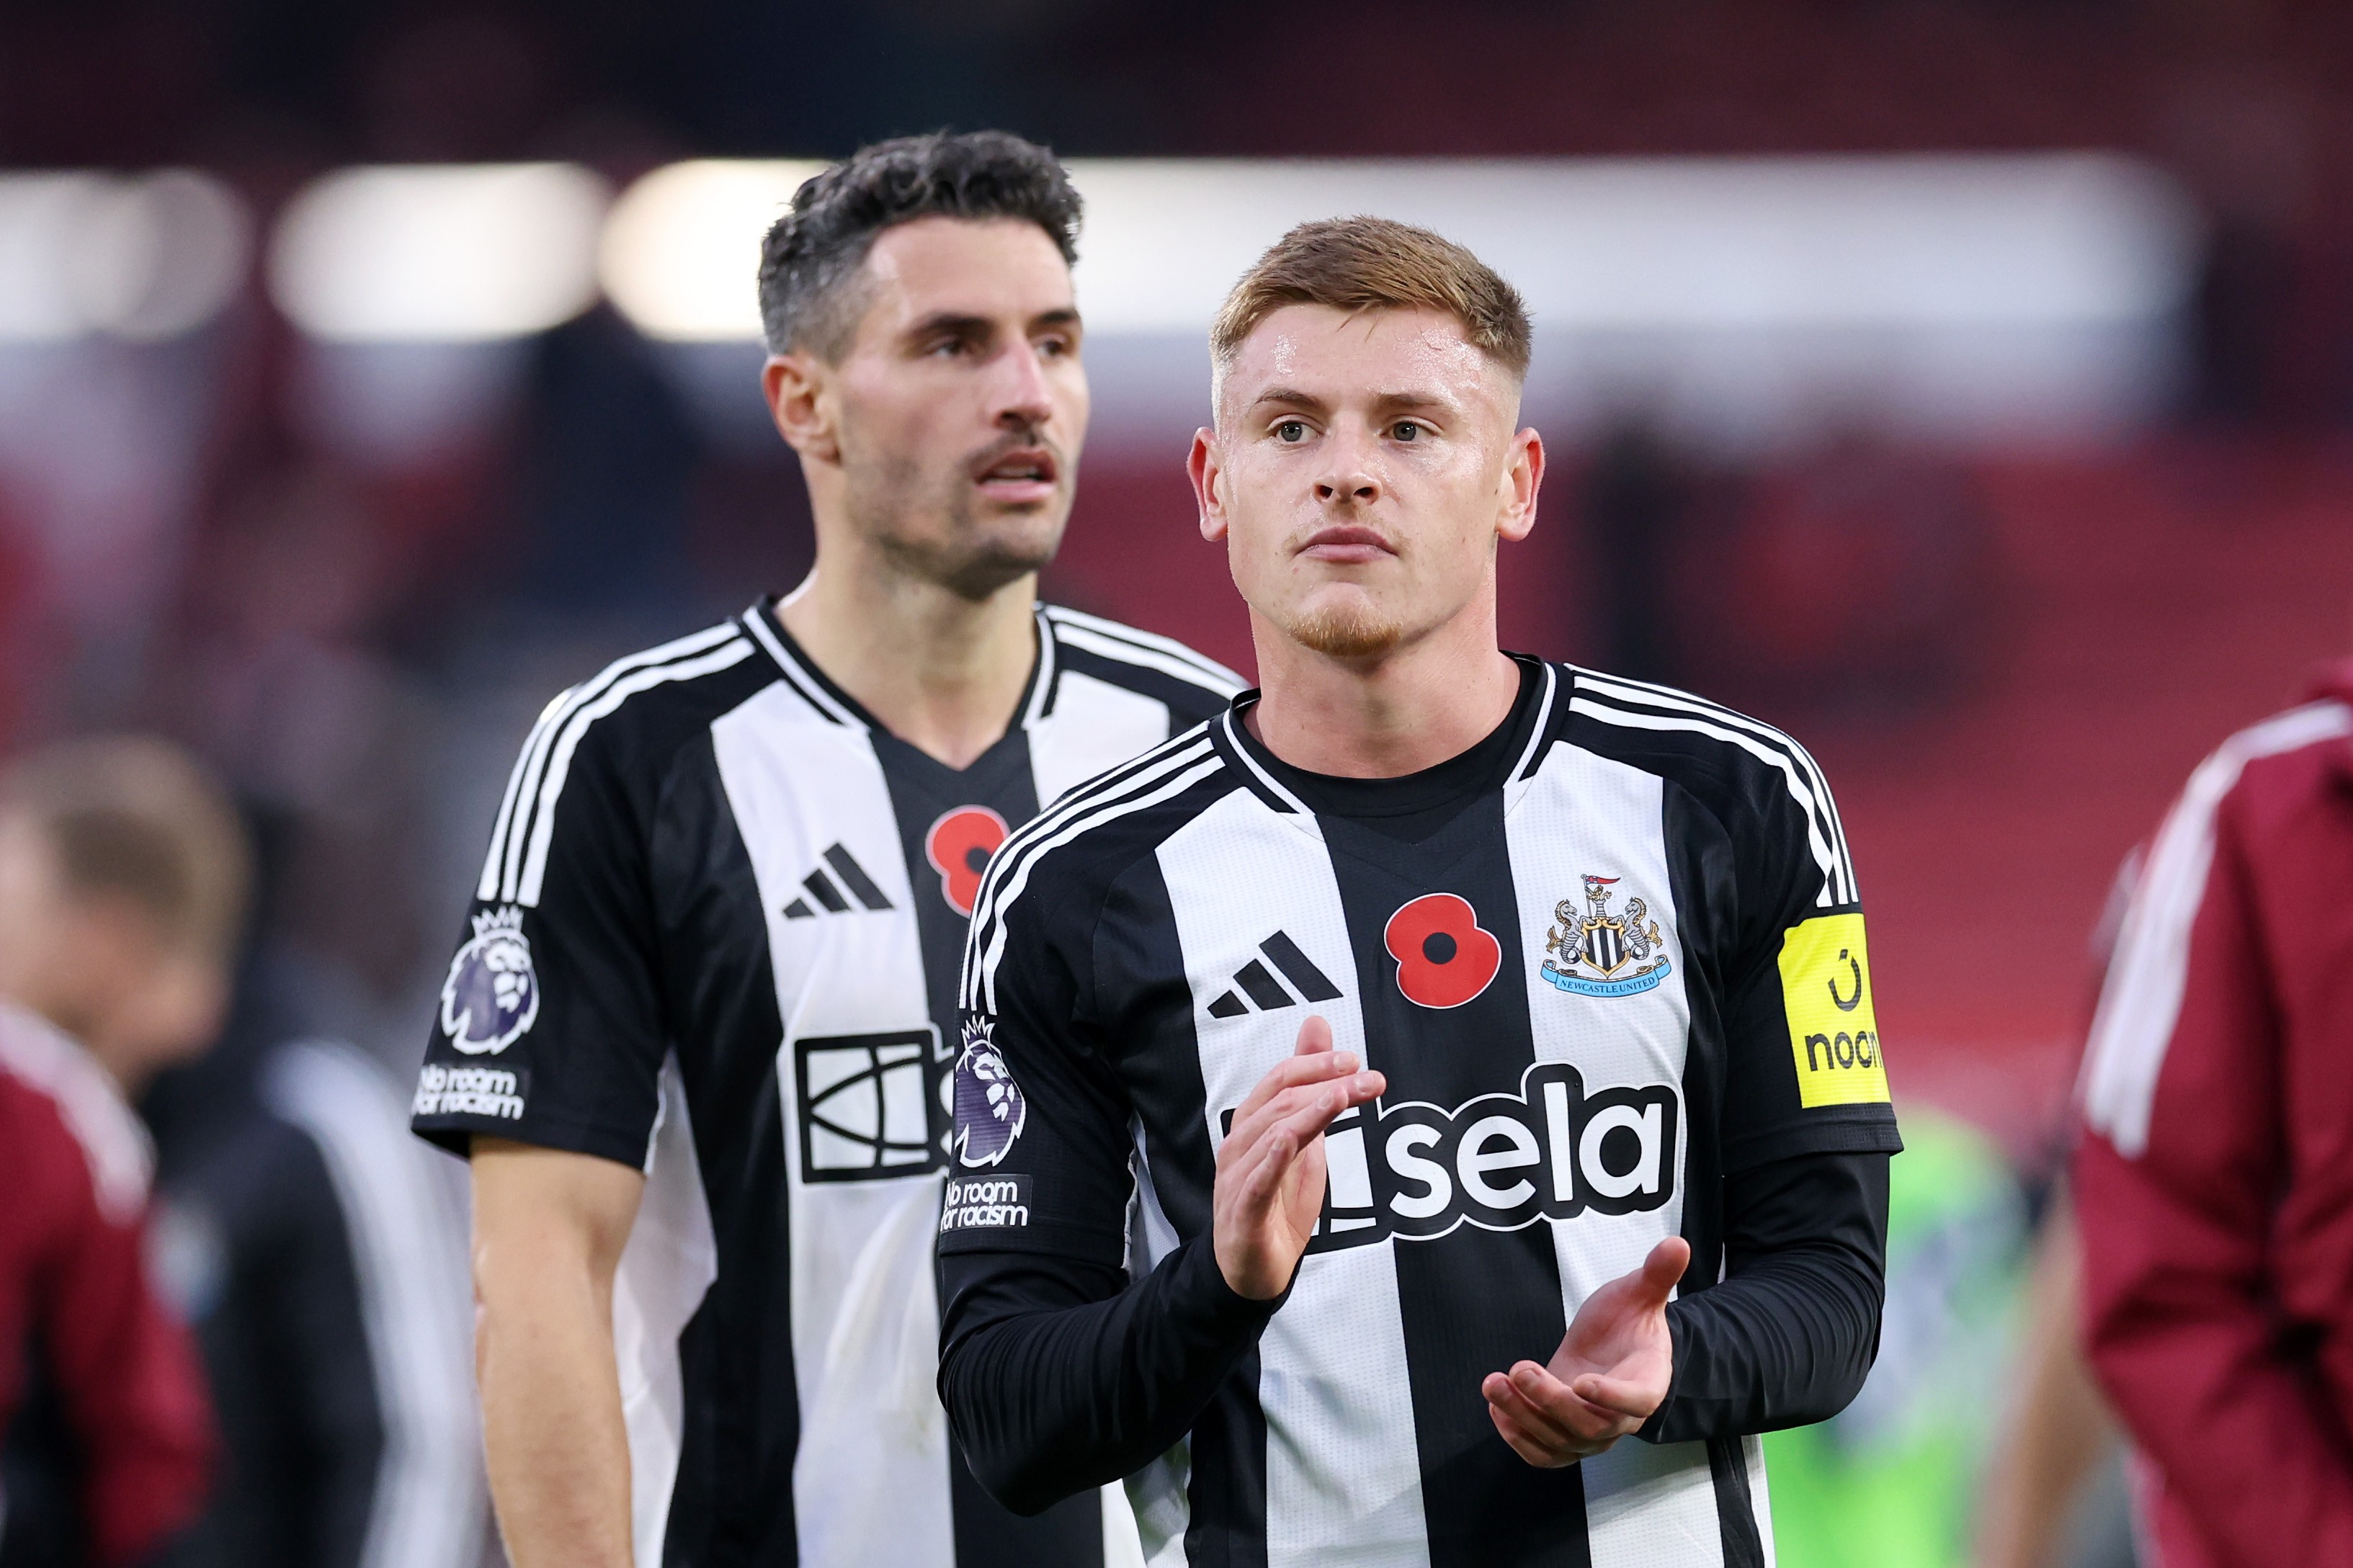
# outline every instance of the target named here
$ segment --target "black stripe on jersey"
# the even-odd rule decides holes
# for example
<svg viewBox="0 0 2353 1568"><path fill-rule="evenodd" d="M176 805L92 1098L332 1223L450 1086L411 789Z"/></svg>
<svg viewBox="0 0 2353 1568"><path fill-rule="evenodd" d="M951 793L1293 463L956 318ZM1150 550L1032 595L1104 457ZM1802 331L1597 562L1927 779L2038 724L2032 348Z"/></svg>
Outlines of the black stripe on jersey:
<svg viewBox="0 0 2353 1568"><path fill-rule="evenodd" d="M1240 1361L1193 1426L1189 1440L1190 1476L1187 1488L1190 1514L1185 1539L1187 1568L1268 1568L1266 1431L1264 1414L1256 1395L1261 1375L1260 1352L1254 1346Z"/></svg>
<svg viewBox="0 0 2353 1568"><path fill-rule="evenodd" d="M997 917L997 901L1015 867L1048 847L1041 842L1078 816L1098 809L1134 786L1146 788L1158 778L1194 761L1203 751L1201 738L1188 733L1176 737L1065 794L1037 816L1015 828L989 862L976 900L966 959L981 939L984 925Z"/></svg>
<svg viewBox="0 0 2353 1568"><path fill-rule="evenodd" d="M1299 991L1304 1000L1310 1004L1336 999L1342 993L1296 944L1287 932L1278 931L1261 944L1261 948Z"/></svg>
<svg viewBox="0 0 2353 1568"><path fill-rule="evenodd" d="M1186 1562L1193 1568L1264 1568L1267 1563L1267 1428L1259 1396L1261 1361L1254 1347L1225 1379L1191 1430L1188 1440L1190 1519L1185 1540ZM1150 1190L1170 1228L1179 1237L1206 1237L1211 1228L1216 1158L1200 1110L1208 1100L1192 1009L1180 1005L1145 1011L1150 1029L1120 1040L1118 1069L1134 1103L1189 1107L1188 1114L1137 1123ZM1156 858L1143 854L1121 884L1123 897L1133 901L1134 942L1113 944L1104 953L1106 991L1118 993L1182 982L1185 966L1173 906ZM1087 843L1115 858L1156 845L1167 835L1168 816L1136 814L1093 829ZM1236 787L1229 773L1198 786L1205 794ZM1203 804L1189 801L1163 809L1188 819Z"/></svg>
<svg viewBox="0 0 2353 1568"><path fill-rule="evenodd" d="M1693 1251L1681 1292L1687 1295L1706 1289L1724 1274L1722 1142L1702 1131L1723 1125L1722 1087L1726 1079L1727 1033L1717 1003L1732 984L1727 963L1737 952L1736 870L1732 846L1720 826L1680 784L1662 784L1662 816L1671 898L1680 916L1690 1015L1682 1089L1691 1137L1684 1143L1683 1235ZM1708 1449L1725 1568L1766 1568L1763 1549L1740 1438L1709 1441Z"/></svg>
<svg viewBox="0 0 2353 1568"><path fill-rule="evenodd" d="M1042 605L1032 612L1037 631L1038 653L1029 685L1018 710L1022 713L1021 727L1025 729L1052 714L1058 694L1060 662L1054 628Z"/></svg>
<svg viewBox="0 0 2353 1568"><path fill-rule="evenodd" d="M1756 1517L1743 1437L1711 1438L1706 1445L1720 1524L1724 1568L1766 1568L1767 1563L1760 1531Z"/></svg>
<svg viewBox="0 0 2353 1568"><path fill-rule="evenodd" d="M1817 763L1799 743L1781 731L1704 698L1660 686L1578 668L1576 679L1579 694L1626 710L1695 719L1743 734L1787 761L1808 796L1806 808L1817 832L1833 858L1835 871L1829 882L1837 905L1857 902L1850 853L1833 797Z"/></svg>
<svg viewBox="0 0 2353 1568"><path fill-rule="evenodd" d="M776 1043L786 1038L756 877L720 777L708 730L694 743L694 763L665 797L664 811L674 816L668 842L714 846L715 858L694 872L702 895L686 907L690 923L669 939L699 954L694 972L707 977L698 1014L730 1037L722 1047L681 1054L681 1062L716 1248L716 1278L680 1341L685 1424L665 1540L665 1561L675 1563L792 1563L798 1558L792 1474L801 1430L793 1347L788 1187Z"/></svg>
<svg viewBox="0 0 2353 1568"><path fill-rule="evenodd" d="M590 679L559 695L536 721L512 771L494 826L476 898L485 901L513 897L512 889L521 879L526 847L543 807L539 799L551 757L563 732L580 710L608 692L615 685L643 671L673 666L722 648L737 635L733 623L727 623L615 661Z"/></svg>
<svg viewBox="0 0 2353 1568"><path fill-rule="evenodd" d="M1294 1005L1293 999L1259 961L1252 959L1238 971L1235 977L1239 985L1261 1010L1272 1010Z"/></svg>
<svg viewBox="0 0 2353 1568"><path fill-rule="evenodd" d="M804 879L803 885L813 897L830 912L838 913L846 912L850 906L822 869L814 869Z"/></svg>
<svg viewBox="0 0 2353 1568"><path fill-rule="evenodd" d="M836 842L824 852L824 858L833 868L841 881L868 910L890 910L893 906L882 890L875 884L844 845Z"/></svg>
<svg viewBox="0 0 2353 1568"><path fill-rule="evenodd" d="M1566 718L1566 703L1558 703L1560 682L1558 668L1547 662L1541 666L1544 688L1538 709L1531 727L1528 742L1509 776L1517 782L1533 777L1556 735L1558 721Z"/></svg>
<svg viewBox="0 0 2353 1568"><path fill-rule="evenodd" d="M1835 908L1856 904L1857 894L1844 834L1831 796L1814 760L1795 741L1774 728L1686 694L1577 668L1572 701L1578 710L1600 721L1635 728L1683 731L1741 747L1784 773L1795 802L1809 819L1810 838L1820 847L1817 858L1826 855L1822 906ZM1642 718L1664 722L1642 723Z"/></svg>
<svg viewBox="0 0 2353 1568"><path fill-rule="evenodd" d="M965 950L961 1005L975 1012L993 1012L993 967L1001 950L1001 925L1006 909L1025 888L1032 861L1098 824L1146 807L1191 786L1188 772L1203 778L1218 770L1216 748L1199 731L1189 731L1073 790L1011 835L991 860L977 896Z"/></svg>
<svg viewBox="0 0 2353 1568"><path fill-rule="evenodd" d="M1406 844L1345 818L1320 818L1356 956L1367 1064L1388 1078L1384 1107L1414 1101L1451 1109L1485 1094L1515 1092L1536 1057L1525 989L1514 972L1521 947L1502 791L1485 794L1428 840ZM1443 1237L1392 1242L1431 1568L1590 1568L1582 1469L1532 1468L1496 1436L1481 1388L1483 1378L1523 1359L1546 1363L1567 1328L1552 1226L1538 1224L1499 1233L1465 1223ZM1480 991L1456 1006L1430 1007L1408 1000L1386 940L1390 918L1411 900L1440 892L1464 899L1507 957ZM1375 1204L1388 1205L1394 1175L1377 1163ZM1452 963L1461 949L1447 947L1435 962Z"/></svg>

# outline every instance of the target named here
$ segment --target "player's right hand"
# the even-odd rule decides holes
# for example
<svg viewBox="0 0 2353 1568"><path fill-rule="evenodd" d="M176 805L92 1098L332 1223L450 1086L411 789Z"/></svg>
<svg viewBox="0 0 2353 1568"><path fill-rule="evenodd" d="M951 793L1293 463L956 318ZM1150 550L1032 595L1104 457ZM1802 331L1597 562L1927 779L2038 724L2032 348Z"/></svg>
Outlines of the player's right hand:
<svg viewBox="0 0 2353 1568"><path fill-rule="evenodd" d="M1287 1289L1322 1211L1325 1189L1324 1130L1344 1110L1376 1100L1387 1088L1378 1071L1360 1070L1355 1055L1334 1049L1331 1026L1321 1016L1304 1021L1293 1054L1268 1073L1243 1101L1218 1153L1213 1198L1213 1240L1217 1262L1229 1288L1247 1300L1271 1300Z"/></svg>

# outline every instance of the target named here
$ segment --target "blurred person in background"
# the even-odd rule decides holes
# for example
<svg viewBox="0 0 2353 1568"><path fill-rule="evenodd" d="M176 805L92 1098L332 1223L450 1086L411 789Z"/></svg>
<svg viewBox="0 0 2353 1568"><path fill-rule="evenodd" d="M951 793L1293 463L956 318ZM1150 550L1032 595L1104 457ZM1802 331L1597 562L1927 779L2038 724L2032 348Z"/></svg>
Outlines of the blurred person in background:
<svg viewBox="0 0 2353 1568"><path fill-rule="evenodd" d="M2083 1346L2080 1240L2064 1174L2077 1133L2073 1105L2022 1165L2031 1206L2039 1210L2007 1404L1987 1467L1977 1521L1977 1568L2134 1568L2137 1559L2120 1432L2093 1377ZM2092 937L2093 1004L2113 960L2126 910L2138 883L2147 847L2135 847L2121 865Z"/></svg>
<svg viewBox="0 0 2353 1568"><path fill-rule="evenodd" d="M2010 1383L2012 1395L1991 1454L1978 1522L1977 1568L2134 1568L2137 1559L2121 1468L2116 1424L2091 1375L2081 1340L2082 1294L2079 1240L2069 1197L2054 1193L2035 1245Z"/></svg>
<svg viewBox="0 0 2353 1568"><path fill-rule="evenodd" d="M480 1382L499 1524L517 1568L723 1563L1063 1568L1101 1563L1126 1510L1092 1490L1027 1520L989 1501L953 1448L937 1394L933 1237L940 1221L958 963L982 869L1006 834L1068 788L1223 709L1236 678L1173 642L1036 603L1036 582L1067 521L1090 404L1071 274L1081 203L1051 153L1004 133L877 143L807 183L765 239L760 270L769 411L800 460L816 524L817 564L798 589L709 630L624 659L549 703L512 772L414 1100L417 1130L472 1162Z"/></svg>
<svg viewBox="0 0 2353 1568"><path fill-rule="evenodd" d="M2344 1154L2353 1129L2353 662L2325 678L2308 702L2235 734L2197 769L2158 834L2126 918L2093 1026L2079 1091L2084 1127L2073 1170L2083 1267L2084 1319L2091 1363L2138 1449L2141 1500L2160 1568L2234 1568L2353 1562L2353 1170Z"/></svg>
<svg viewBox="0 0 2353 1568"><path fill-rule="evenodd" d="M159 1145L159 1200L152 1254L159 1286L197 1332L226 1449L209 1506L170 1558L179 1568L470 1568L491 1542L479 1430L470 1374L470 1338L463 1195L436 1156L407 1134L406 1100L392 1072L357 1046L313 1033L324 967L265 939L248 949L221 1040L200 1060L165 1074L141 1103ZM262 858L261 903L280 900L289 874L282 845ZM256 928L277 923L266 907Z"/></svg>
<svg viewBox="0 0 2353 1568"><path fill-rule="evenodd" d="M116 740L64 743L15 764L0 781L0 1426L7 1428L0 1559L11 1567L146 1562L199 1510L215 1444L202 1376L185 1333L150 1291L141 1253L153 1152L129 1103L160 1070L201 1050L216 1034L227 996L227 966L240 924L247 873L236 819L222 794L183 754L156 742Z"/></svg>

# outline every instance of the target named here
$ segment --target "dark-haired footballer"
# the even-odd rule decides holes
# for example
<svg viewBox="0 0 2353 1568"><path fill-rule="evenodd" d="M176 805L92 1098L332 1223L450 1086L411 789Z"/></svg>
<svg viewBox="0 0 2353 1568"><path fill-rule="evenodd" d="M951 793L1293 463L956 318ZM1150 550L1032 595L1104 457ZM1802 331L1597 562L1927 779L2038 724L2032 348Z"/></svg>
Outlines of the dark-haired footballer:
<svg viewBox="0 0 2353 1568"><path fill-rule="evenodd" d="M416 1094L417 1130L472 1160L480 1379L492 1492L516 1567L1072 1568L1102 1563L1107 1517L1092 1491L1025 1520L988 1500L955 1454L934 1390L937 1326L932 1257L947 1156L956 963L983 867L1006 835L1072 784L1218 712L1236 684L1229 673L1170 641L1035 603L1035 584L1066 522L1089 405L1070 268L1081 202L1048 152L1002 133L876 144L807 183L765 239L760 271L768 405L805 472L817 528L816 566L792 595L614 665L552 702L525 743L502 804Z"/></svg>
<svg viewBox="0 0 2353 1568"><path fill-rule="evenodd" d="M1853 874L1829 789L1806 752L1769 727L1691 696L1498 650L1496 552L1533 526L1544 448L1516 420L1531 340L1517 294L1467 251L1421 229L1362 217L1294 229L1234 289L1213 331L1215 427L1197 435L1191 464L1203 517L1250 608L1263 685L1215 721L1070 794L1000 850L982 888L965 960L956 1142L941 1237L944 1396L965 1450L994 1495L1023 1510L1128 1475L1151 1562L1165 1568L1760 1568L1771 1559L1758 1432L1832 1415L1858 1391L1878 1343L1890 1153L1896 1149ZM1140 1282L1125 1268L1130 1176L1142 1203Z"/></svg>

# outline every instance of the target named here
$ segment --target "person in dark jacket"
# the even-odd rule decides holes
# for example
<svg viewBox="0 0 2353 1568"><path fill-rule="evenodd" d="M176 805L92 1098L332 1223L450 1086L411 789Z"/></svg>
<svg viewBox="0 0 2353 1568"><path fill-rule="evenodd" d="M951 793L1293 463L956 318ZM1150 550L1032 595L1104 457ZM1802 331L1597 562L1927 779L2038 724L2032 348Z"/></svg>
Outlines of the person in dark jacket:
<svg viewBox="0 0 2353 1568"><path fill-rule="evenodd" d="M462 1195L406 1130L406 1103L385 1068L360 1048L311 1034L306 995L316 976L294 956L267 948L248 963L225 1038L205 1060L169 1078L142 1104L159 1142L159 1279L198 1333L227 1447L222 1477L209 1508L170 1560L176 1568L470 1568L491 1538L470 1372L471 1343Z"/></svg>

